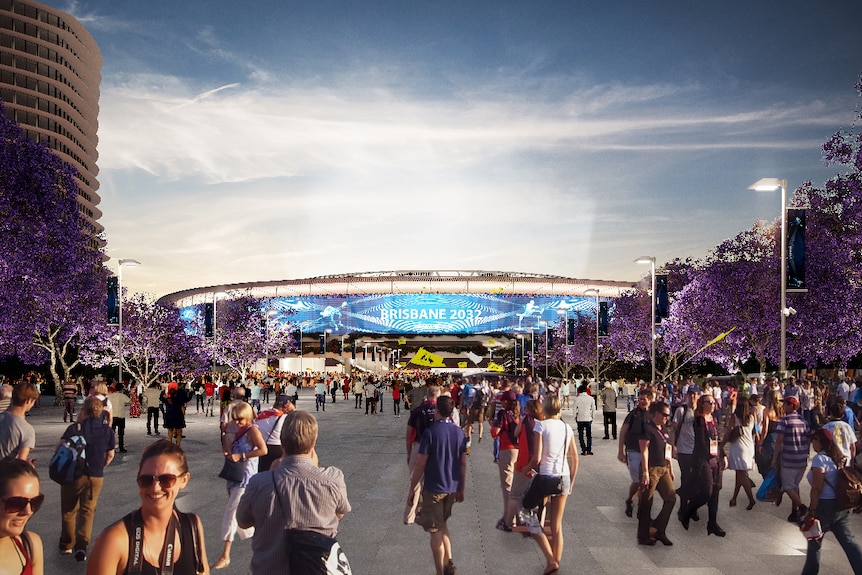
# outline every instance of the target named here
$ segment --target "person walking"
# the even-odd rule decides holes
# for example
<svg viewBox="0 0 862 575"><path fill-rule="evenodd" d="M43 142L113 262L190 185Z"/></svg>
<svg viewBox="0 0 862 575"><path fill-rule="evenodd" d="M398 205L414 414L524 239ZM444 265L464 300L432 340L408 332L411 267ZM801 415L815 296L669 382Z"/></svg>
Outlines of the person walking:
<svg viewBox="0 0 862 575"><path fill-rule="evenodd" d="M603 439L607 440L611 438L609 435L609 425L614 440L617 440L617 424L616 420L617 400L617 394L610 382L606 382L600 395L602 402L603 421L604 429L604 435Z"/></svg>
<svg viewBox="0 0 862 575"><path fill-rule="evenodd" d="M862 575L862 550L853 535L850 525L850 510L838 508L835 488L840 470L846 463L843 454L834 442L832 433L826 429L818 429L811 434L810 443L816 453L811 463L811 468L806 477L811 487L809 505L803 520L819 520L823 533L832 532L844 551L855 575ZM801 575L816 575L819 571L822 539L808 539L806 558Z"/></svg>
<svg viewBox="0 0 862 575"><path fill-rule="evenodd" d="M673 471L669 438L666 428L670 413L669 405L660 401L649 406L650 421L646 424L646 435L639 440L641 455L641 493L639 502L637 539L640 545L654 546L657 540L668 546L674 545L666 536L666 528L676 500ZM651 514L654 495L657 490L663 501L662 508L655 520L651 519ZM650 527L655 527L655 535L651 536Z"/></svg>
<svg viewBox="0 0 862 575"><path fill-rule="evenodd" d="M69 426L62 435L63 440L81 434L86 440L86 449L87 459L85 473L72 483L60 485L61 531L59 542L59 550L61 555L74 555L76 561L82 562L87 560L87 550L90 542L95 513L104 480L104 471L114 458L115 438L112 430L102 417L104 406L103 401L96 396L90 396L85 401L82 409L79 414L80 422Z"/></svg>
<svg viewBox="0 0 862 575"><path fill-rule="evenodd" d="M788 522L796 523L801 515L805 515L807 511L802 502L799 491L799 486L808 464L809 446L809 441L808 437L809 429L808 425L798 412L799 402L795 396L787 396L783 401L785 414L778 423L776 427L776 441L771 463L773 467L780 465L780 476L782 492L787 494L792 503L792 511L787 518ZM780 498L775 504L780 504Z"/></svg>
<svg viewBox="0 0 862 575"><path fill-rule="evenodd" d="M254 424L258 429L265 440L267 448L267 453L259 457L258 464L258 471L269 471L273 463L283 455L281 445L281 434L286 416L296 409L290 398L286 395L277 395L272 408L263 411L256 417Z"/></svg>
<svg viewBox="0 0 862 575"><path fill-rule="evenodd" d="M243 401L236 401L231 404L230 414L231 420L229 424L236 432L223 435L223 454L233 462L243 462L242 479L238 482L227 480L226 484L228 495L228 499L223 516L221 533L224 544L222 554L210 568L214 570L230 566L230 551L234 537L239 533L241 539L246 539L252 536L253 532L245 530L239 531L236 516L237 507L249 481L258 471L258 458L267 454L267 447L259 429L253 425L254 414L251 406ZM230 444L224 438L231 438Z"/></svg>
<svg viewBox="0 0 862 575"><path fill-rule="evenodd" d="M421 438L408 492L408 502L412 505L416 497L416 489L420 482L424 483L422 490L422 505L415 522L430 534L432 554L437 575L454 575L456 570L453 559L450 536L447 524L454 503L464 501L467 463L466 448L466 437L462 429L451 421L454 403L451 397L442 396L437 399L435 410L435 423L426 429Z"/></svg>
<svg viewBox="0 0 862 575"><path fill-rule="evenodd" d="M689 530L690 519L695 519L697 510L706 503L708 508L707 534L723 537L727 534L717 523L718 498L722 483L722 474L726 460L719 438L718 423L714 415L717 407L715 398L711 395L707 394L699 397L695 405L695 419L693 425L693 448L691 462L691 475L685 486L685 493L681 497L681 507L678 516L684 529Z"/></svg>
<svg viewBox="0 0 862 575"><path fill-rule="evenodd" d="M591 426L595 416L595 407L594 402L587 392L587 388L586 384L582 384L578 389L574 404L574 415L577 426L578 437L581 449L581 455L593 455L592 450L592 439Z"/></svg>
<svg viewBox="0 0 862 575"><path fill-rule="evenodd" d="M519 451L517 438L515 432L520 419L520 414L516 394L509 389L501 393L499 399L501 407L491 423L491 434L495 439L499 439L500 447L497 459L502 497L502 504L503 514L496 524L497 529L509 532L514 525L519 501L511 497L515 467Z"/></svg>
<svg viewBox="0 0 862 575"><path fill-rule="evenodd" d="M163 393L161 385L158 381L154 381L145 389L143 397L143 404L147 409L147 435L152 435L153 429L156 435L160 435L159 428L159 419L161 399Z"/></svg>
<svg viewBox="0 0 862 575"><path fill-rule="evenodd" d="M126 453L125 444L125 428L126 424L125 413L125 407L131 403L130 399L123 391L123 384L119 381L115 387L115 391L108 394L108 401L113 405L114 413L111 425L112 430L115 430L117 434L118 448L120 453Z"/></svg>
<svg viewBox="0 0 862 575"><path fill-rule="evenodd" d="M728 426L723 443L729 444L728 457L728 468L735 471L735 484L733 494L729 503L730 507L735 507L737 503L737 497L740 489L744 489L749 501L746 510L751 510L755 505L756 501L753 495L752 482L749 476L749 472L753 467L755 448L753 434L755 419L748 400L740 400L733 415L732 425Z"/></svg>
<svg viewBox="0 0 862 575"><path fill-rule="evenodd" d="M75 379L73 377L69 377L63 385L62 390L64 405L63 421L66 422L68 417L69 422L75 421L75 406L78 394L78 386Z"/></svg>
<svg viewBox="0 0 862 575"><path fill-rule="evenodd" d="M620 431L618 447L618 460L627 466L631 482L625 504L625 514L630 518L633 514L633 497L641 491L641 472L642 466L639 440L646 436L646 427L650 417L648 411L654 396L653 389L647 388L639 391L636 406L626 417Z"/></svg>
<svg viewBox="0 0 862 575"><path fill-rule="evenodd" d="M418 461L418 452L422 435L436 420L436 403L440 393L439 387L435 385L430 385L422 388L426 393L425 399L411 410L408 420L405 438L408 469L411 480ZM409 496L405 505L403 520L405 525L414 524L419 504L420 506L423 484L421 478L414 488L413 498Z"/></svg>
<svg viewBox="0 0 862 575"><path fill-rule="evenodd" d="M336 540L339 522L351 509L343 473L336 467L320 467L317 452L318 424L312 413L296 410L286 416L281 435L281 445L284 456L272 471L262 471L249 480L236 511L236 523L243 529L254 529L250 570L253 575L288 572L297 575L308 573L325 573L325 563L338 565L339 572L350 573L349 565Z"/></svg>
<svg viewBox="0 0 862 575"><path fill-rule="evenodd" d="M695 476L697 469L694 464L694 454L695 442L694 423L697 416L696 410L701 393L696 385L686 387L684 404L676 408L673 414L673 435L674 451L680 470L680 487L677 492L681 499L678 517L682 522L688 503L689 494L695 492Z"/></svg>
<svg viewBox="0 0 862 575"><path fill-rule="evenodd" d="M31 383L18 383L12 390L10 406L4 411L0 413L0 459L9 457L28 461L30 451L35 448L36 442L35 430L31 424L26 421L26 417L38 400L40 395L35 385Z"/></svg>

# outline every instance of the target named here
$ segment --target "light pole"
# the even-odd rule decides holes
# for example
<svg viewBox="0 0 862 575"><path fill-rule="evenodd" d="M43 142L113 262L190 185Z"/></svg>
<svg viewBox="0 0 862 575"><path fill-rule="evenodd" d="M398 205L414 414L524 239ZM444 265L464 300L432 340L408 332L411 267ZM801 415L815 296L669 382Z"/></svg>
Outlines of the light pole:
<svg viewBox="0 0 862 575"><path fill-rule="evenodd" d="M520 357L521 361L520 362L520 366L522 373L524 370L524 359L525 355L524 351L524 338L523 334L517 334L517 339L519 340L520 352L521 350Z"/></svg>
<svg viewBox="0 0 862 575"><path fill-rule="evenodd" d="M531 335L530 342L531 340L531 366L530 375L533 376L535 375L535 327L529 327Z"/></svg>
<svg viewBox="0 0 862 575"><path fill-rule="evenodd" d="M304 375L303 368L303 351L302 347L303 335L303 330L301 324L297 324L300 333L299 348L300 370L300 376Z"/></svg>
<svg viewBox="0 0 862 575"><path fill-rule="evenodd" d="M557 314L561 316L565 315L565 320L563 334L564 332L564 352L565 374L564 380L568 381L569 369L569 360L568 356L569 352L568 335L568 329L569 309L567 305L563 310L557 308Z"/></svg>
<svg viewBox="0 0 862 575"><path fill-rule="evenodd" d="M264 340L265 354L265 368L264 372L268 375L268 371L269 365L268 366L269 344L270 322L271 318L278 314L278 310L271 309L267 311L265 318L265 336Z"/></svg>
<svg viewBox="0 0 862 575"><path fill-rule="evenodd" d="M122 271L123 267L135 267L142 264L138 261L133 259L118 259L118 300L119 304L118 315L118 325L119 329L118 346L118 357L119 361L118 384L123 382L122 376L123 370L122 366L123 356L123 298Z"/></svg>
<svg viewBox="0 0 862 575"><path fill-rule="evenodd" d="M655 316L656 312L655 305L656 277L655 268L656 258L652 256L641 256L635 260L635 263L644 264L650 264L651 268L651 289L650 296L651 318L651 384L654 384L656 380L655 343Z"/></svg>
<svg viewBox="0 0 862 575"><path fill-rule="evenodd" d="M599 313L600 315L599 298L599 290L595 288L590 288L584 291L585 295L595 295L596 305L596 358L595 379L597 383L599 380L600 369L599 356L599 324L600 320Z"/></svg>
<svg viewBox="0 0 862 575"><path fill-rule="evenodd" d="M747 188L752 190L770 192L780 188L781 194L780 259L779 265L780 269L780 358L779 365L780 377L784 377L786 370L786 318L789 312L786 303L786 252L787 248L786 239L786 193L787 179L762 178Z"/></svg>
<svg viewBox="0 0 862 575"><path fill-rule="evenodd" d="M549 361L548 346L548 321L542 320L538 322L540 326L544 325L545 331L545 376L544 380L547 385L548 379L548 365Z"/></svg>

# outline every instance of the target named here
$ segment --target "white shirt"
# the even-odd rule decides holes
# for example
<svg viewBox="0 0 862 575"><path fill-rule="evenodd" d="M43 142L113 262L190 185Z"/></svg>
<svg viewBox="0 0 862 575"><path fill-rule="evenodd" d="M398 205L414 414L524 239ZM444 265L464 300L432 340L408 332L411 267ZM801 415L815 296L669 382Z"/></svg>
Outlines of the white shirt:
<svg viewBox="0 0 862 575"><path fill-rule="evenodd" d="M554 476L568 475L569 471L567 454L569 442L574 439L574 433L570 425L558 419L553 418L535 422L534 432L542 436L542 451L539 469L539 474Z"/></svg>

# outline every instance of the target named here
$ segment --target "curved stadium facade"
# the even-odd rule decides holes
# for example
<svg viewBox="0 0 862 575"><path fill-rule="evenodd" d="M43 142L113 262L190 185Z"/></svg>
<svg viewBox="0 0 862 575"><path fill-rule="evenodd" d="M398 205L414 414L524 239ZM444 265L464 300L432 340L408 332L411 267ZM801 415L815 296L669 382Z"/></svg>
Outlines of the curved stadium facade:
<svg viewBox="0 0 862 575"><path fill-rule="evenodd" d="M273 313L274 321L294 323L306 334L317 333L358 336L371 335L518 334L538 329L542 322L555 323L568 311L581 311L594 315L596 307L596 289L599 299L613 299L634 285L626 282L584 280L551 275L492 271L430 271L403 270L321 276L307 279L244 283L191 289L162 296L161 301L176 304L187 319L202 312L203 306L224 298L251 296Z"/></svg>

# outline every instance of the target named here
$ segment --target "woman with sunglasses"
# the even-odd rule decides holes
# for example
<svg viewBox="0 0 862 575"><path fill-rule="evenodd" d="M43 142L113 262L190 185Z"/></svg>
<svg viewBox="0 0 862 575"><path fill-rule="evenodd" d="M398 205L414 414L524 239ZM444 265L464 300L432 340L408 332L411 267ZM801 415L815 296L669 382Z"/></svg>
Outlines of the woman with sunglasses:
<svg viewBox="0 0 862 575"><path fill-rule="evenodd" d="M31 516L40 508L44 500L44 495L40 493L40 484L36 470L29 462L12 458L0 460L0 489L3 515L0 521L0 557L3 557L3 567L0 572L17 573L24 575L42 575L44 571L42 540L37 534L25 530L26 525Z"/></svg>
<svg viewBox="0 0 862 575"><path fill-rule="evenodd" d="M171 571L176 575L209 574L202 524L196 515L181 513L174 506L177 496L187 485L190 478L186 457L181 448L165 439L151 444L144 450L140 464L137 479L141 504L139 508L104 530L95 542L87 567L87 575L134 573L146 575Z"/></svg>
<svg viewBox="0 0 862 575"><path fill-rule="evenodd" d="M254 529L239 529L236 519L236 510L250 478L258 472L258 458L268 453L268 448L258 427L253 425L254 413L249 404L243 401L236 401L231 404L229 415L231 420L224 438L233 438L229 444L223 437L223 451L225 456L236 462L242 462L244 468L241 482L227 481L228 501L223 515L221 534L224 544L222 553L216 562L212 565L212 569L221 569L230 566L230 551L234 537L239 534L241 540L250 538L254 533Z"/></svg>

